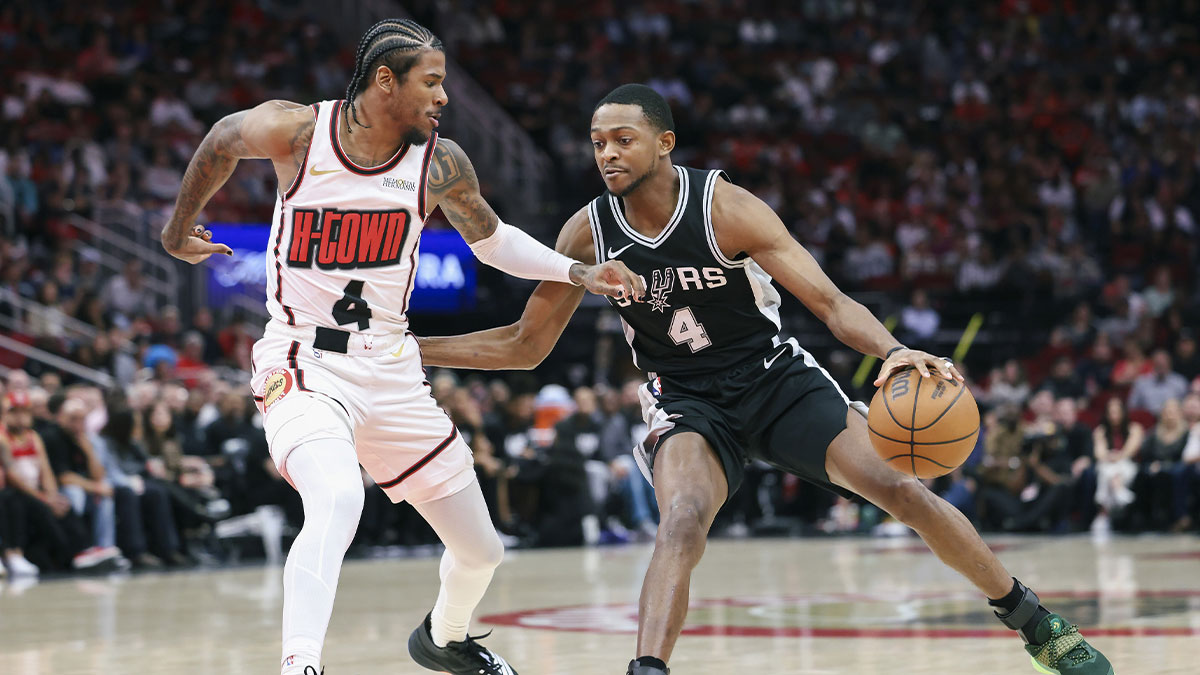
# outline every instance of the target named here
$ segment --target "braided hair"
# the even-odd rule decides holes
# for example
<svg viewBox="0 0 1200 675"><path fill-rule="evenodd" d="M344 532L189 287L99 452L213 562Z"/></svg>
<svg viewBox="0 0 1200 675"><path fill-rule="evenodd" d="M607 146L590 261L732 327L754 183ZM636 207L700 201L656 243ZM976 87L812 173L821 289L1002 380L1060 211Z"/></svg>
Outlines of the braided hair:
<svg viewBox="0 0 1200 675"><path fill-rule="evenodd" d="M360 39L355 62L355 70L346 92L346 100L355 123L366 128L358 119L355 101L358 95L364 92L368 85L367 75L377 69L379 65L385 65L401 80L417 61L420 51L427 49L443 51L443 42L425 27L409 19L385 19L372 26ZM347 131L352 133L349 115L346 119Z"/></svg>

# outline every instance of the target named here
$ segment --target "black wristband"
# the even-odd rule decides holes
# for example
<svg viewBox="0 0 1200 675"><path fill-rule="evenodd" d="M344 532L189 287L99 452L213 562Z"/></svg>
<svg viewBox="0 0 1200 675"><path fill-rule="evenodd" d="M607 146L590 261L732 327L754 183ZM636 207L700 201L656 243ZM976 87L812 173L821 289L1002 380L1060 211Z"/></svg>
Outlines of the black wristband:
<svg viewBox="0 0 1200 675"><path fill-rule="evenodd" d="M908 348L902 345L897 346L892 348L886 352L885 356L885 360L889 358L894 352Z"/></svg>

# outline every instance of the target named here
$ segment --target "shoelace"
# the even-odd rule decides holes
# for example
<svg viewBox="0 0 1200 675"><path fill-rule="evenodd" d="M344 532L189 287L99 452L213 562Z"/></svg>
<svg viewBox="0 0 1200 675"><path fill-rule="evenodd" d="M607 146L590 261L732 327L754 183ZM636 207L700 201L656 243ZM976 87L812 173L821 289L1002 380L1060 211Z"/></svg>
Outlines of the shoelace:
<svg viewBox="0 0 1200 675"><path fill-rule="evenodd" d="M491 635L492 631L476 636L467 636L462 642L452 642L447 645L447 648L474 657L484 660L489 668L499 672L500 663L496 661L496 656L485 647L476 641L486 638ZM480 670L480 674L486 671Z"/></svg>
<svg viewBox="0 0 1200 675"><path fill-rule="evenodd" d="M473 647L478 650L483 650L487 649L475 642L488 637L492 634L492 630L486 633L475 636L467 635L463 641L459 642L452 642L448 643L447 648L452 647L460 650L469 647Z"/></svg>
<svg viewBox="0 0 1200 675"><path fill-rule="evenodd" d="M305 667L302 675L309 675L311 670L312 675L324 675L324 668L322 667L319 674L314 666L309 665Z"/></svg>
<svg viewBox="0 0 1200 675"><path fill-rule="evenodd" d="M1065 657L1069 657L1072 661L1079 663L1088 658L1087 651L1079 648L1079 653L1071 657L1071 652L1077 650L1085 641L1083 637L1079 632L1076 625L1072 624L1060 630L1053 630L1050 638L1034 656L1035 660L1048 668L1053 668Z"/></svg>

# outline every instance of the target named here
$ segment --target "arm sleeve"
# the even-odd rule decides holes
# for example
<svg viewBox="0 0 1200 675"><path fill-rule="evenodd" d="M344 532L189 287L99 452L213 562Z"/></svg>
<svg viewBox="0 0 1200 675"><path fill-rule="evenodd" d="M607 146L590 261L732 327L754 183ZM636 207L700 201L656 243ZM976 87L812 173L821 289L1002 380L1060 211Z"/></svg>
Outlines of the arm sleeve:
<svg viewBox="0 0 1200 675"><path fill-rule="evenodd" d="M513 276L526 279L554 281L571 284L569 273L571 266L579 262L547 247L520 229L499 221L495 233L469 245L473 252L480 261Z"/></svg>

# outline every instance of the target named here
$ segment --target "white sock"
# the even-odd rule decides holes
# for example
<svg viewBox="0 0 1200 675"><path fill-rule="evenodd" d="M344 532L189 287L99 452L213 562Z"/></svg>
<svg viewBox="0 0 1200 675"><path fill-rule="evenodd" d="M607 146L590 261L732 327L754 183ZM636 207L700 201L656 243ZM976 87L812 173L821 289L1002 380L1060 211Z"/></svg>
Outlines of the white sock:
<svg viewBox="0 0 1200 675"><path fill-rule="evenodd" d="M284 644L284 656L281 668L281 675L303 675L306 667L311 666L316 672L320 673L321 644L317 642L303 638L294 638Z"/></svg>
<svg viewBox="0 0 1200 675"><path fill-rule="evenodd" d="M289 552L284 570L284 591L282 675L302 675L304 668L311 665L319 674L321 652L332 610L343 557L356 532L363 504L364 492L356 454L352 445L344 440L324 440L300 445L287 456L286 470L303 499L304 523Z"/></svg>
<svg viewBox="0 0 1200 675"><path fill-rule="evenodd" d="M431 618L431 635L436 646L443 647L450 642L461 641L466 638L471 616L486 591L495 570L503 556L503 546L492 524L479 484L476 480L464 490L445 498L414 506L436 532L446 546L439 570L442 583Z"/></svg>

